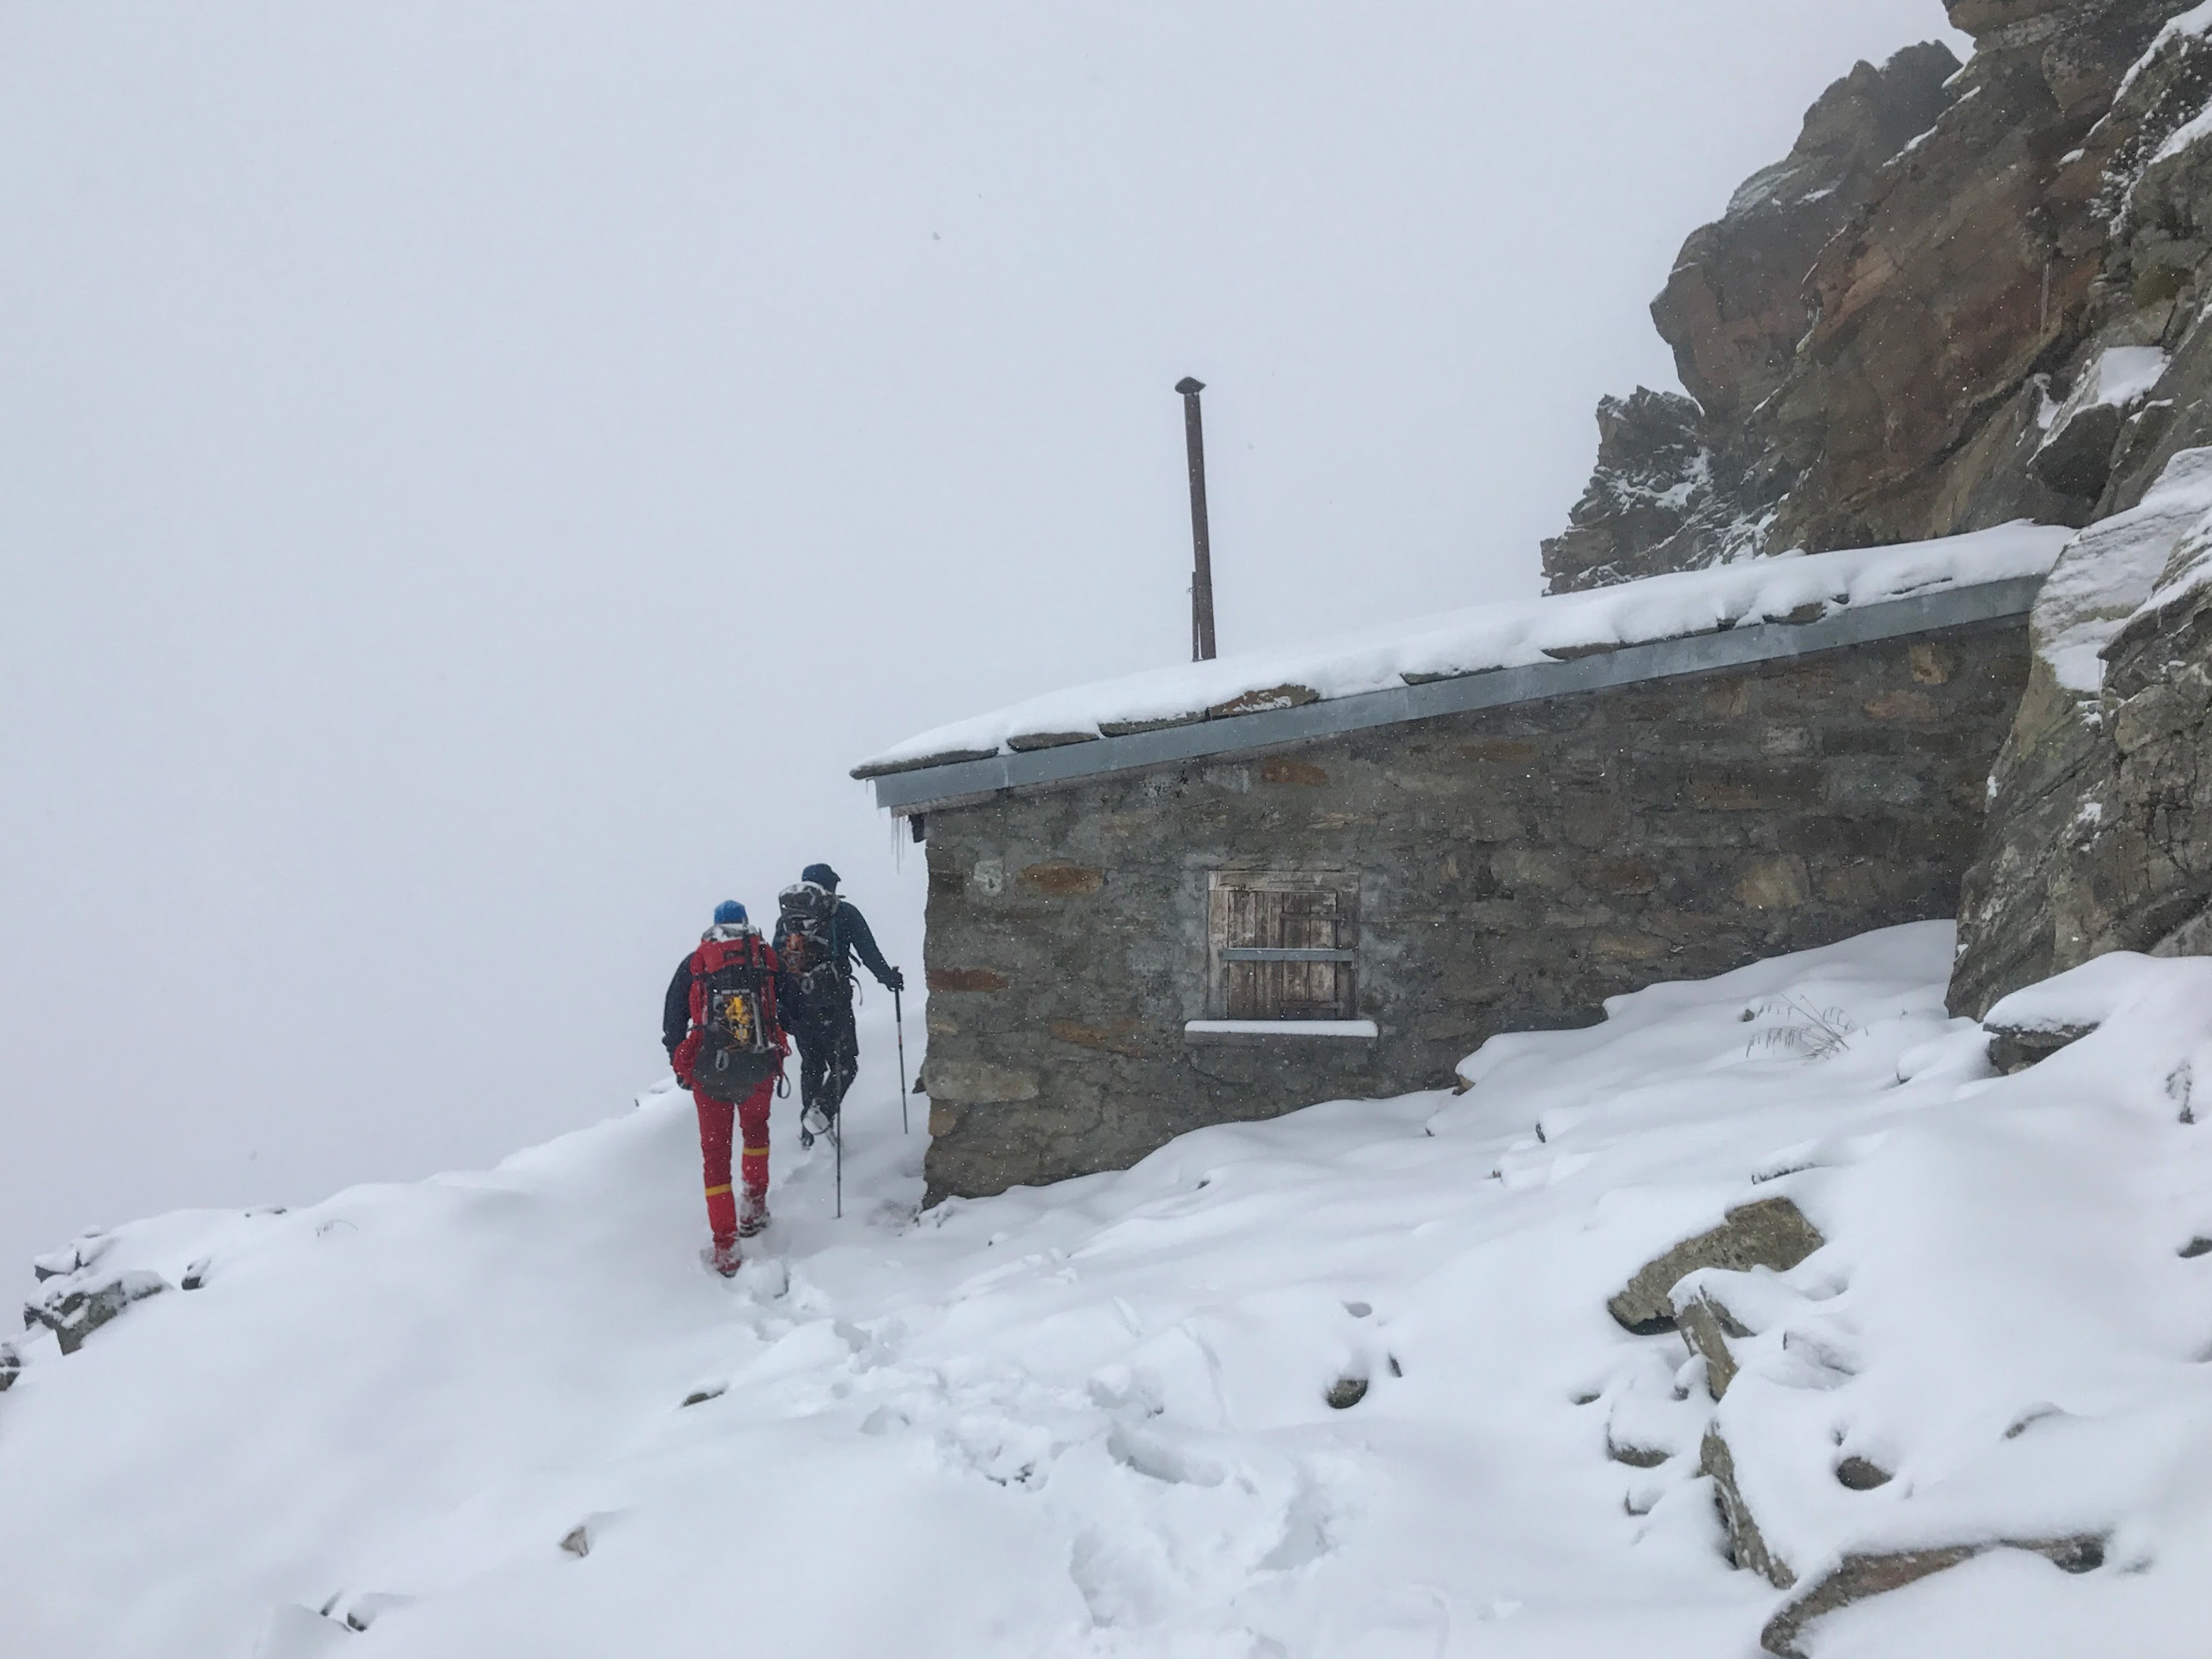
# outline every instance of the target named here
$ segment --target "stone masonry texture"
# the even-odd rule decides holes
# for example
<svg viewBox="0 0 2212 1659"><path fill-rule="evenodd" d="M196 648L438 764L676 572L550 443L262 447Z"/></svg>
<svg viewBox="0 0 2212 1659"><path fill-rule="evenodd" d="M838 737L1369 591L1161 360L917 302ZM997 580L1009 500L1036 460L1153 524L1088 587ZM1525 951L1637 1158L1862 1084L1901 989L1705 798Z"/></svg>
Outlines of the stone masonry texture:
<svg viewBox="0 0 2212 1659"><path fill-rule="evenodd" d="M1665 980L1702 977L1884 925L1952 915L1980 827L1986 781L2027 672L2025 623L2011 620L1762 665L1408 723L1275 750L1079 781L928 811L928 1202L1127 1166L1179 1133L1207 1124L1272 1116L1322 1099L1382 1097L1449 1083L1456 1062L1497 1032L1594 1024L1606 998ZM1224 1042L1188 1039L1184 1023L1207 1017L1209 873L1254 869L1342 873L1358 884L1357 1012L1380 1027L1376 1040L1279 1036Z"/></svg>

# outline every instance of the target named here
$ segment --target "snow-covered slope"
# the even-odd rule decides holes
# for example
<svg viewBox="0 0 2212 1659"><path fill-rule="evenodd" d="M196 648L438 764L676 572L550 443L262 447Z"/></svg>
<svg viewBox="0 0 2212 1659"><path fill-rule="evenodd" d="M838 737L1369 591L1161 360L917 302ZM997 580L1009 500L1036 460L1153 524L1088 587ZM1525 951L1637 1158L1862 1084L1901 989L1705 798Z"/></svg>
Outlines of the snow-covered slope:
<svg viewBox="0 0 2212 1659"><path fill-rule="evenodd" d="M2078 1575L2002 1547L1811 1626L1817 1656L2199 1655L2212 1597L2212 1262L2179 1253L2212 1226L2212 1130L2184 1121L2194 1078L2212 1079L2212 963L2119 959L2077 992L2046 987L2022 1026L2102 1028L2018 1076L1992 1077L1981 1031L1942 1013L1951 930L1932 923L1620 1000L1595 1030L1498 1039L1468 1062L1469 1091L1330 1106L1184 1137L1128 1172L941 1207L910 1224L920 1139L900 1143L887 1090L867 1103L872 1140L848 1167L848 1220L829 1220L826 1166L782 1139L773 1249L731 1285L702 1273L691 1113L673 1092L479 1176L353 1191L294 1214L167 1216L86 1243L98 1259L52 1290L132 1272L204 1281L139 1301L65 1357L41 1334L0 1403L0 1651L54 1659L654 1656L1522 1656L1711 1659L1749 1654L1784 1593L1728 1563L1699 1443L1717 1420L1771 1545L1808 1586L1844 1552L2094 1535L2103 1565ZM1735 1341L1741 1371L1718 1406L1675 1334L1631 1335L1605 1307L1638 1267L1736 1205L1790 1197L1830 1241L1792 1270L1721 1275L1754 1334ZM1848 1455L1894 1474L1876 1491L1846 1491L1832 1472Z"/></svg>

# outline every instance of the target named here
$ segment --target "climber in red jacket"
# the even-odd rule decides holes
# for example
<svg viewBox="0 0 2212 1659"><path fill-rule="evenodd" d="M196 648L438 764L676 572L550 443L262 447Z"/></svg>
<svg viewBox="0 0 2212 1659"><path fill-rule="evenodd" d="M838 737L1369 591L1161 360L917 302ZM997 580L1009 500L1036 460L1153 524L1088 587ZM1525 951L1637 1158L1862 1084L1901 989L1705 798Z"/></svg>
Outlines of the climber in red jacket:
<svg viewBox="0 0 2212 1659"><path fill-rule="evenodd" d="M768 1126L771 1103L781 1079L789 1042L781 1021L782 971L775 953L750 925L744 905L727 900L715 908L714 924L674 973L664 1000L664 1039L677 1079L694 1093L700 1129L707 1209L713 1239L708 1263L720 1274L733 1275L740 1266L739 1238L755 1237L768 1225ZM743 1206L732 1196L732 1119L742 1134Z"/></svg>

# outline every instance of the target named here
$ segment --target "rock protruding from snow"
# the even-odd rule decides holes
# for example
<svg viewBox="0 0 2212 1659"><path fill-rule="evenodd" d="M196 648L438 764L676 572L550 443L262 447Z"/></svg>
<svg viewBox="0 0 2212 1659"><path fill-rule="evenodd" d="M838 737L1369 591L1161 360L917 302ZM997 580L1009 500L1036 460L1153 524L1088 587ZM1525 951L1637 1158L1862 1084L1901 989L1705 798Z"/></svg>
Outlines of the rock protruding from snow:
<svg viewBox="0 0 2212 1659"><path fill-rule="evenodd" d="M13 1384L21 1370L21 1358L19 1352L12 1344L0 1344L0 1392L4 1392Z"/></svg>
<svg viewBox="0 0 2212 1659"><path fill-rule="evenodd" d="M1717 1401L1723 1398L1739 1368L1729 1345L1729 1339L1742 1339L1753 1334L1711 1291L1703 1291L1675 1302L1675 1321L1692 1354L1705 1361L1706 1386L1711 1397Z"/></svg>
<svg viewBox="0 0 2212 1659"><path fill-rule="evenodd" d="M97 1230L86 1232L64 1248L34 1256L32 1265L34 1279L40 1282L70 1276L94 1264L113 1243L111 1236Z"/></svg>
<svg viewBox="0 0 2212 1659"><path fill-rule="evenodd" d="M1737 1568L1759 1574L1779 1589L1790 1589L1796 1583L1795 1571L1770 1547L1742 1492L1733 1453L1717 1425L1709 1427L1701 1445L1698 1474L1714 1481L1715 1496L1729 1540L1730 1556Z"/></svg>
<svg viewBox="0 0 2212 1659"><path fill-rule="evenodd" d="M2092 1026L2011 1027L1985 1019L1984 1027L1990 1032L1989 1058L1993 1069L2008 1076L2039 1063L2093 1031Z"/></svg>
<svg viewBox="0 0 2212 1659"><path fill-rule="evenodd" d="M2094 1570L2104 1561L2105 1540L2100 1536L2084 1535L2049 1540L2006 1540L1995 1544L1966 1544L1890 1553L1849 1554L1773 1615L1761 1632L1761 1646L1778 1659L1810 1659L1800 1641L1812 1621L1874 1596L1883 1595L1959 1565L1996 1547L2016 1549L2043 1556L2063 1571L2079 1573Z"/></svg>
<svg viewBox="0 0 2212 1659"><path fill-rule="evenodd" d="M2063 974L2011 994L1991 1007L1981 1023L1991 1036L1990 1060L1996 1070L2010 1074L2038 1062L2094 1032L2161 973L2149 957L2118 951L2095 958Z"/></svg>
<svg viewBox="0 0 2212 1659"><path fill-rule="evenodd" d="M25 1328L41 1326L53 1332L64 1355L76 1352L91 1334L119 1316L130 1305L169 1289L167 1282L155 1273L135 1270L85 1283L72 1278L54 1286L45 1296L24 1304Z"/></svg>
<svg viewBox="0 0 2212 1659"><path fill-rule="evenodd" d="M1777 1196L1729 1210L1722 1224L1677 1244L1641 1268L1606 1305L1620 1326L1637 1334L1652 1334L1675 1329L1678 1322L1671 1292L1680 1280L1699 1269L1719 1268L1740 1271L1759 1266L1779 1272L1793 1267L1824 1245L1825 1239L1790 1199Z"/></svg>

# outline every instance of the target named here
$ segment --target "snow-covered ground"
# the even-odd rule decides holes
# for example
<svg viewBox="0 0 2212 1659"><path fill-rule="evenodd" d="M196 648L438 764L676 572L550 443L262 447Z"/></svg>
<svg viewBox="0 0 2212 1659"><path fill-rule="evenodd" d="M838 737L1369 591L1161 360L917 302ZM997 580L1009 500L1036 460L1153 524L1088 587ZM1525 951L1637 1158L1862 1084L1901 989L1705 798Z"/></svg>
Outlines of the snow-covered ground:
<svg viewBox="0 0 2212 1659"><path fill-rule="evenodd" d="M1131 1656L1719 1659L1750 1655L1784 1592L1729 1565L1698 1444L1717 1414L1769 1542L1810 1583L1840 1551L2095 1535L2104 1564L2079 1574L2003 1547L1811 1626L1815 1659L2203 1654L2212 1593L2212 1261L2181 1252L2212 1228L2212 1153L2189 1098L2212 1071L2212 963L2115 958L2029 994L2018 1024L2101 1029L2014 1077L1991 1076L1983 1033L1942 1011L1952 932L1929 923L1617 1000L1601 1027L1495 1040L1466 1066L1471 1090L1334 1105L1183 1137L1131 1170L913 1214L922 1135L900 1139L891 1084L856 1098L844 1222L830 1218L827 1162L776 1130L777 1224L736 1282L706 1274L690 1103L664 1089L616 1118L477 1175L349 1191L307 1212L173 1214L107 1234L86 1275L205 1276L137 1303L65 1357L41 1334L0 1404L0 1652L51 1659L485 1656ZM1653 1255L1749 1200L1790 1197L1830 1242L1790 1272L1707 1275L1755 1333L1735 1344L1742 1370L1717 1407L1675 1334L1631 1335L1605 1304ZM1832 1470L1854 1455L1895 1475L1875 1491L1846 1491Z"/></svg>

